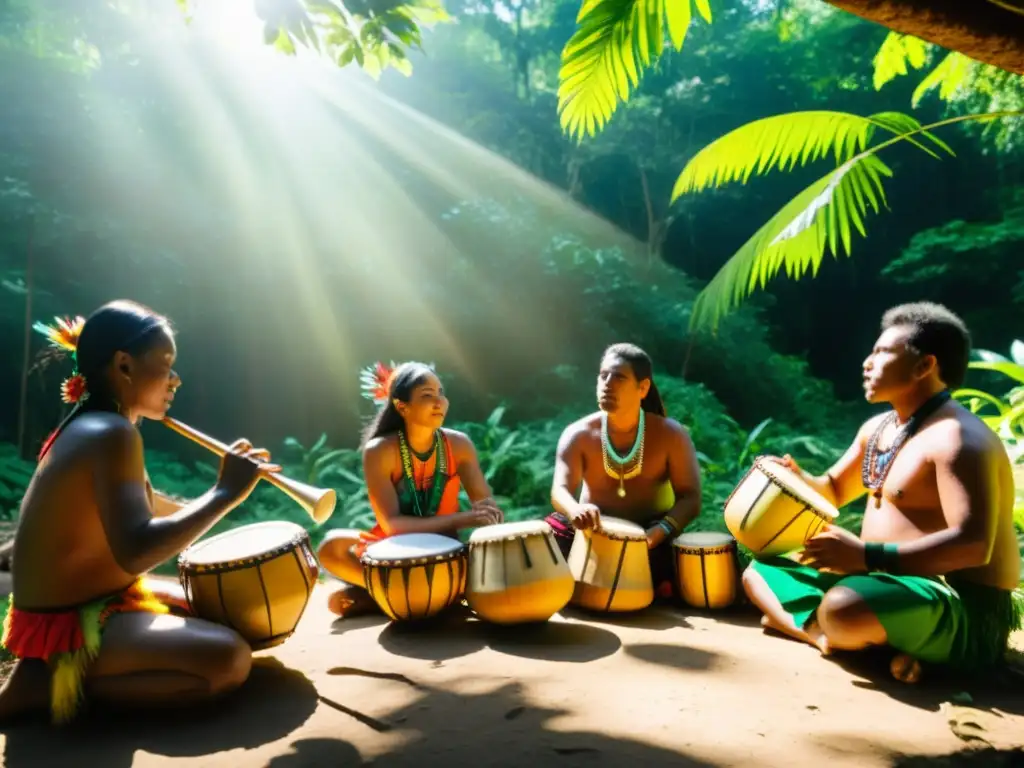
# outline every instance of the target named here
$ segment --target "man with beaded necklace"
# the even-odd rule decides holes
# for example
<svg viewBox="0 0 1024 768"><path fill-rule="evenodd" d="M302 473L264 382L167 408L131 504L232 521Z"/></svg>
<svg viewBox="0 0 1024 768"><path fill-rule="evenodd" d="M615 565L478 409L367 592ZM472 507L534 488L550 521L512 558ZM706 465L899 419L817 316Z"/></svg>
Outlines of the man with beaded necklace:
<svg viewBox="0 0 1024 768"><path fill-rule="evenodd" d="M645 526L655 587L662 598L672 595L673 571L670 542L699 514L701 502L700 471L695 449L686 428L667 416L653 377L650 356L633 344L616 344L607 348L601 361L597 385L598 410L565 428L558 443L551 498L555 511L547 517L563 555L568 556L576 530L599 528L602 513L628 520Z"/></svg>
<svg viewBox="0 0 1024 768"><path fill-rule="evenodd" d="M921 662L940 664L968 673L995 668L1003 661L1009 634L1021 625L1024 596L1017 590L1022 566L1012 520L1015 490L1010 461L998 436L974 415L951 399L950 390L961 386L967 371L971 339L963 321L943 306L925 302L892 307L883 317L881 334L863 365L863 385L867 402L891 404L892 409L865 422L845 455L822 477L807 476L788 455L781 460L838 509L868 494L860 537L833 526L811 539L798 559L770 558L753 562L742 579L748 595L764 614L763 626L818 647L822 654L885 645L897 650L890 669L896 678L912 683L921 675Z"/></svg>

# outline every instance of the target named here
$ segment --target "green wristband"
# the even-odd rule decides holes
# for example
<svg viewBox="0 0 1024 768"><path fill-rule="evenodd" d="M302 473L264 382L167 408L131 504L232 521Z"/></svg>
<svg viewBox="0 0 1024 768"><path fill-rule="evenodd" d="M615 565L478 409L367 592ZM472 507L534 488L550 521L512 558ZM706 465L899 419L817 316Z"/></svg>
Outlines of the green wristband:
<svg viewBox="0 0 1024 768"><path fill-rule="evenodd" d="M869 572L877 572L892 573L897 570L899 562L899 553L898 544L892 543L869 542L865 544L865 564Z"/></svg>

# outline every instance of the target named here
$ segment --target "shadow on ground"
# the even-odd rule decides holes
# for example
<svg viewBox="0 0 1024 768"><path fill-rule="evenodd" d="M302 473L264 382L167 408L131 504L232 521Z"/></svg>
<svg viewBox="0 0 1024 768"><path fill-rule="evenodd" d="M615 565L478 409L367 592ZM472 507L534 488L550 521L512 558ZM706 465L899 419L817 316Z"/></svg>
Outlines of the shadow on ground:
<svg viewBox="0 0 1024 768"><path fill-rule="evenodd" d="M984 749L969 749L946 755L934 756L914 756L902 755L895 758L891 768L1021 768L1024 764L1024 749L1019 748L1010 750Z"/></svg>
<svg viewBox="0 0 1024 768"><path fill-rule="evenodd" d="M851 683L857 687L880 691L902 703L935 712L939 711L943 702L953 702L984 711L1020 716L1024 716L1024 698L1021 694L1022 678L1005 670L993 674L966 676L931 667L926 669L922 680L916 684L901 684L890 675L889 664L895 653L889 648L880 648L851 654L836 653L831 659L853 675L862 678Z"/></svg>
<svg viewBox="0 0 1024 768"><path fill-rule="evenodd" d="M351 701L324 701L341 713L363 706L362 717L376 721L378 730L386 730L403 738L400 744L386 753L372 756L373 766L410 766L474 764L520 768L524 766L624 766L632 763L674 766L680 768L709 768L718 764L638 741L618 738L595 732L548 730L548 722L568 714L564 710L533 705L518 682L509 682L488 691L461 692L451 683L443 690L406 677L400 681L418 693L412 701L393 711L371 711L372 703ZM296 740L290 753L272 761L274 768L322 765L355 765L369 763L368 757L355 758L357 751L349 742L323 739Z"/></svg>
<svg viewBox="0 0 1024 768"><path fill-rule="evenodd" d="M56 765L80 765L98 768L123 768L132 765L137 750L168 757L192 758L232 749L252 749L288 736L306 722L316 708L319 699L313 683L301 673L286 667L273 657L257 657L249 680L238 692L217 704L198 707L187 713L160 714L90 713L66 728L56 728L45 722L33 722L6 728L3 764L9 768L37 768Z"/></svg>
<svg viewBox="0 0 1024 768"><path fill-rule="evenodd" d="M586 623L554 621L523 625L501 626L477 620L469 612L455 609L427 621L390 623L379 633L379 642L386 651L399 656L441 662L468 655L487 648L505 654L544 661L574 663L589 662L612 655L619 649L621 642L616 634L606 629Z"/></svg>

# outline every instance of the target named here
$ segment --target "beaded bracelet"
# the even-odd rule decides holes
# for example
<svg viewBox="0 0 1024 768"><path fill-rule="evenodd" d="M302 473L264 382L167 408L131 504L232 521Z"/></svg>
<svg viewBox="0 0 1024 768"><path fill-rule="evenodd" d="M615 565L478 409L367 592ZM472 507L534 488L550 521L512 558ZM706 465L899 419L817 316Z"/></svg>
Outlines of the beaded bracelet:
<svg viewBox="0 0 1024 768"><path fill-rule="evenodd" d="M876 572L891 573L895 572L899 564L899 552L898 545L894 543L885 543L871 542L865 544L865 564L869 572Z"/></svg>
<svg viewBox="0 0 1024 768"><path fill-rule="evenodd" d="M659 521L656 525L660 526L665 532L667 537L671 537L675 532L675 527L668 517L666 517Z"/></svg>

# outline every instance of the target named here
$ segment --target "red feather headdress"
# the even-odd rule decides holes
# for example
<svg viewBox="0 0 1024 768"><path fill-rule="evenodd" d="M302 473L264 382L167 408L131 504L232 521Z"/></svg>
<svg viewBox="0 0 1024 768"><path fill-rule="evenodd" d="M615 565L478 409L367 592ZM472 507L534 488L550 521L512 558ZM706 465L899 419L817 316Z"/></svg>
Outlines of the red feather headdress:
<svg viewBox="0 0 1024 768"><path fill-rule="evenodd" d="M361 370L360 375L361 389L364 397L374 402L379 408L385 406L390 396L391 386L396 373L405 363L396 365L393 360L388 364L379 361ZM434 362L427 365L431 370L435 370Z"/></svg>
<svg viewBox="0 0 1024 768"><path fill-rule="evenodd" d="M378 407L382 407L387 403L389 395L391 382L398 367L392 360L389 365L382 362L377 362L363 369L360 373L361 389L364 397L374 402Z"/></svg>

